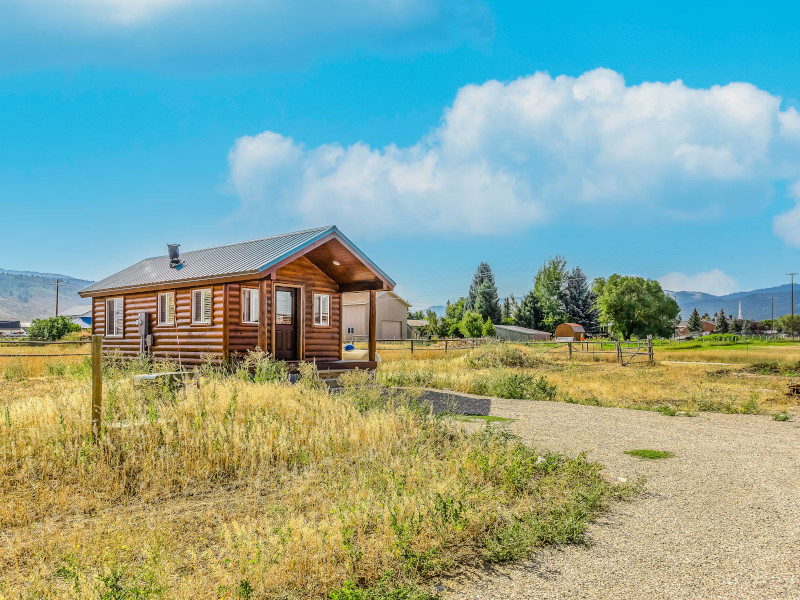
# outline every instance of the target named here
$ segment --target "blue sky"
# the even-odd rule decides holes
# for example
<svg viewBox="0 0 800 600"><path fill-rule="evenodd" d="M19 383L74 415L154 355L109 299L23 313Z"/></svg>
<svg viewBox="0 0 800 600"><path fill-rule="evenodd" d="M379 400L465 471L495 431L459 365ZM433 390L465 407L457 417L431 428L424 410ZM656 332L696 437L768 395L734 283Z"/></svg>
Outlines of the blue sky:
<svg viewBox="0 0 800 600"><path fill-rule="evenodd" d="M539 263L558 252L593 277L618 272L660 278L669 287L721 293L785 283L785 272L800 269L800 7L794 3L671 3L668 8L631 2L484 2L480 0L310 0L288 3L247 0L6 0L0 30L0 192L5 226L0 241L0 266L98 279L178 241L187 249L248 239L308 226L335 223L398 281L398 291L419 308L463 295L476 265L484 259L494 267L501 294L524 294Z"/></svg>

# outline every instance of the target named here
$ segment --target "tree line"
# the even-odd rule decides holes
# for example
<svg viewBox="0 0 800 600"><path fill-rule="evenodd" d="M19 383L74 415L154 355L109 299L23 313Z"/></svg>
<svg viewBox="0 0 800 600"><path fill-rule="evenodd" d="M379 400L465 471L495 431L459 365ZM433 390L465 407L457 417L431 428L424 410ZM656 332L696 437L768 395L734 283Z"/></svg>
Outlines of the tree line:
<svg viewBox="0 0 800 600"><path fill-rule="evenodd" d="M746 333L757 335L773 330L779 333L795 333L800 332L800 315L794 315L788 314L779 316L774 319L765 319L761 321L735 318L731 315L726 315L722 308L711 317L707 312L701 315L695 306L687 322L689 332L702 332L702 321L714 322L714 333Z"/></svg>
<svg viewBox="0 0 800 600"><path fill-rule="evenodd" d="M570 269L564 257L558 255L545 260L533 279L531 289L518 300L513 294L500 300L491 266L481 261L472 279L466 296L447 302L445 315L441 318L433 310L410 312L408 317L428 321L421 333L431 337L471 337L490 336L495 334L494 324L509 324L553 333L558 325L565 322L580 324L587 332L596 333L601 326L613 327L613 334L628 340L633 336L671 336L677 324L680 311L676 301L665 293L657 281L633 276L612 275L607 278L597 278L591 284L579 265Z"/></svg>

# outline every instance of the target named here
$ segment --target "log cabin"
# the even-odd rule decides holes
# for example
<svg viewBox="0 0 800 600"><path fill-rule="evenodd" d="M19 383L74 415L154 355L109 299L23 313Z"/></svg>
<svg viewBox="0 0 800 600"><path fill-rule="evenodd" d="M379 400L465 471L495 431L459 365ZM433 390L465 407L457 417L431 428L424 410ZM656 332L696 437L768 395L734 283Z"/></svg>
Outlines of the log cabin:
<svg viewBox="0 0 800 600"><path fill-rule="evenodd" d="M393 289L396 283L333 225L211 248L180 253L178 245L168 245L169 255L146 259L79 291L80 296L92 298L92 332L103 335L103 351L132 357L144 353L192 366L210 360L220 364L257 348L289 363L314 360L320 369L376 368L376 292ZM368 344L365 360L343 360L342 293L367 292L370 298Z"/></svg>

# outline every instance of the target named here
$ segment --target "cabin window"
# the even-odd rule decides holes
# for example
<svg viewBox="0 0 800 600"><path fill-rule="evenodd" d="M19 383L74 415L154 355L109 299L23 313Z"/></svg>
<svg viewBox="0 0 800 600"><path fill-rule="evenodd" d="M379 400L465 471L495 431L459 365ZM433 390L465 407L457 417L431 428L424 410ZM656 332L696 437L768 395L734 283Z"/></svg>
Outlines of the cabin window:
<svg viewBox="0 0 800 600"><path fill-rule="evenodd" d="M241 307L242 323L258 323L259 311L259 290L254 288L242 288Z"/></svg>
<svg viewBox="0 0 800 600"><path fill-rule="evenodd" d="M351 326L347 327L347 334L355 334L355 328L356 327Z"/></svg>
<svg viewBox="0 0 800 600"><path fill-rule="evenodd" d="M113 337L122 337L124 334L124 317L123 298L112 298L106 299L105 305L106 307L105 321L106 335Z"/></svg>
<svg viewBox="0 0 800 600"><path fill-rule="evenodd" d="M174 310L175 306L174 301L174 292L158 293L158 325L174 325Z"/></svg>
<svg viewBox="0 0 800 600"><path fill-rule="evenodd" d="M212 302L212 289L200 289L192 291L192 324L211 324Z"/></svg>
<svg viewBox="0 0 800 600"><path fill-rule="evenodd" d="M313 298L314 314L314 326L329 326L330 322L330 295L326 294L314 294Z"/></svg>

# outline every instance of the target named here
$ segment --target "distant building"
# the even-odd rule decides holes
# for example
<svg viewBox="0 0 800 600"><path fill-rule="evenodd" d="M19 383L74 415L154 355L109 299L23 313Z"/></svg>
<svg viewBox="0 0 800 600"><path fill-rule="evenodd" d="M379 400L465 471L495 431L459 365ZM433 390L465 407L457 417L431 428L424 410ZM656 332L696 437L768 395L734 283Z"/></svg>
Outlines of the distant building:
<svg viewBox="0 0 800 600"><path fill-rule="evenodd" d="M574 323L562 323L555 328L554 337L558 340L565 340L570 339L576 341L584 340L586 335L585 329L581 325Z"/></svg>
<svg viewBox="0 0 800 600"><path fill-rule="evenodd" d="M81 329L90 330L92 326L92 309L91 305L84 305L80 306L76 306L64 311L60 311L60 316L70 317L73 322L81 327Z"/></svg>
<svg viewBox="0 0 800 600"><path fill-rule="evenodd" d="M496 332L496 338L508 341L549 341L552 335L548 332L536 330L518 326L500 324L494 325Z"/></svg>
<svg viewBox="0 0 800 600"><path fill-rule="evenodd" d="M421 329L428 325L428 321L423 319L408 319L407 324L408 338L413 339L419 339L421 336Z"/></svg>
<svg viewBox="0 0 800 600"><path fill-rule="evenodd" d="M13 336L22 335L24 331L21 325L20 321L2 320L4 321L0 321L0 336Z"/></svg>
<svg viewBox="0 0 800 600"><path fill-rule="evenodd" d="M716 328L716 323L712 320L701 319L701 332L693 332L689 330L689 323L685 320L679 322L676 328L676 336L679 337L689 336L693 334L708 335L715 332Z"/></svg>
<svg viewBox="0 0 800 600"><path fill-rule="evenodd" d="M392 291L379 291L376 295L376 311L377 339L395 340L408 339L407 320L408 308L412 305ZM342 302L343 314L342 318L343 334L345 340L365 339L367 335L369 316L369 292L342 293Z"/></svg>

